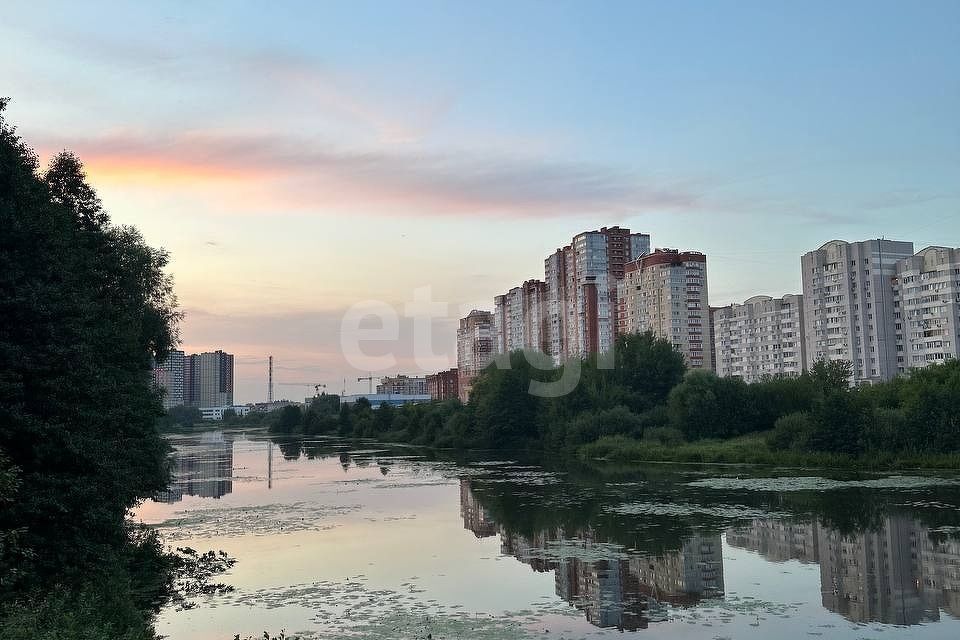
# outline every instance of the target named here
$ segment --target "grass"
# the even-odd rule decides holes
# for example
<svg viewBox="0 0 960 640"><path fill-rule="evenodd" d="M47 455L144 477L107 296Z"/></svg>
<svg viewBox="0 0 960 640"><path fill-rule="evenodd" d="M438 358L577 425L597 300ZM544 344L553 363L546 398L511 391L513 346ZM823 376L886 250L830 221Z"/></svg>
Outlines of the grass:
<svg viewBox="0 0 960 640"><path fill-rule="evenodd" d="M872 452L859 456L822 452L774 451L767 444L766 433L757 433L725 440L702 440L671 445L619 436L605 437L579 448L578 455L582 460L621 463L658 462L766 465L874 470L941 469L960 470L960 454L926 454L886 452Z"/></svg>

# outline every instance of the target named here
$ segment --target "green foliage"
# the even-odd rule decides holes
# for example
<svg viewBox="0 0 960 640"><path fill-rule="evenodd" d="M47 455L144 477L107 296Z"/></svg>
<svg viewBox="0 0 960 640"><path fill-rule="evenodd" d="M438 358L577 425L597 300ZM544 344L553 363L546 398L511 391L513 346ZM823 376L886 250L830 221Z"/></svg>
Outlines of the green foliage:
<svg viewBox="0 0 960 640"><path fill-rule="evenodd" d="M795 412L778 418L771 433L767 436L767 444L773 450L802 450L806 447L813 429L813 425L808 412Z"/></svg>
<svg viewBox="0 0 960 640"><path fill-rule="evenodd" d="M166 444L157 431L154 420L163 414L151 377L151 362L164 358L176 340L177 312L170 278L165 273L167 253L147 246L136 229L111 225L76 156L66 151L55 156L45 172L40 171L36 157L4 119L0 104L0 278L0 448L17 468L22 487L16 500L0 504L0 536L20 527L29 533L20 540L29 547L31 564L15 567L23 577L62 576L124 544L123 517L138 500L167 486Z"/></svg>
<svg viewBox="0 0 960 640"><path fill-rule="evenodd" d="M180 427L190 427L203 421L199 409L200 408L182 405L169 408L165 414L158 419L158 424L161 428Z"/></svg>
<svg viewBox="0 0 960 640"><path fill-rule="evenodd" d="M0 469L0 636L7 638L153 638L150 615L167 589L169 564L154 534L127 525L126 513L141 500L166 487L168 478L167 445L157 431L157 420L164 415L151 372L152 363L163 359L177 340L177 310L165 252L147 246L136 229L112 225L76 156L66 151L56 155L42 172L34 155L3 117L7 100L0 100L0 279Z"/></svg>

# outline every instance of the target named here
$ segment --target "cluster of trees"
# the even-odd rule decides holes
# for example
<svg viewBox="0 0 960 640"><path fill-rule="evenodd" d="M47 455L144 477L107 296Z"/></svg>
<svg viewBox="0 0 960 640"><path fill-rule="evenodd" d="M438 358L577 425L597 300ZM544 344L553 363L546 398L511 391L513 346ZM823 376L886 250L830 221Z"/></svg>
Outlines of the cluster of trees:
<svg viewBox="0 0 960 640"><path fill-rule="evenodd" d="M622 336L618 341L612 368L594 358L554 368L544 365L543 354L516 352L509 355L509 368L493 364L476 379L468 405L455 400L395 407L385 405L375 410L363 399L355 404L341 406L333 401L322 407L316 402L304 412L288 406L270 427L276 433L328 433L351 437L375 437L435 446L464 448L567 449L606 435L623 433L638 436L657 419L672 388L681 382L685 371L683 357L668 343L649 334ZM555 397L531 392L531 383L558 383L566 378L577 380L569 392Z"/></svg>
<svg viewBox="0 0 960 640"><path fill-rule="evenodd" d="M805 406L778 419L767 443L774 449L801 451L830 451L854 455L888 452L902 452L921 455L960 452L960 361L954 360L917 370L886 383L847 389L845 377L841 384L821 386ZM849 373L849 366L844 363L836 367L836 378Z"/></svg>
<svg viewBox="0 0 960 640"><path fill-rule="evenodd" d="M7 100L0 100L0 324L0 634L4 637L54 637L43 630L86 637L145 637L151 634L148 611L163 593L167 561L155 536L131 526L126 518L129 509L168 484L167 445L159 435L154 421L163 411L150 374L153 359L162 359L176 341L178 314L169 277L164 272L168 255L147 245L135 229L111 224L76 155L58 153L43 172L36 156L4 118Z"/></svg>
<svg viewBox="0 0 960 640"><path fill-rule="evenodd" d="M544 365L542 353L516 352L509 355L509 367L492 364L475 381L468 405L453 401L373 409L364 400L351 406L340 406L333 396L302 411L291 406L273 421L272 430L279 433L336 434L349 437L371 437L445 447L524 449L568 451L610 435L665 445L704 440L722 440L765 431L770 449L857 455L871 451L960 452L960 363L952 362L919 370L886 384L849 388L850 363L821 361L798 377L770 379L750 385L737 378L720 378L708 371L686 369L682 355L667 342L649 333L618 337L612 363L595 357L554 368ZM567 377L576 381L565 394L530 393L544 383L557 383Z"/></svg>

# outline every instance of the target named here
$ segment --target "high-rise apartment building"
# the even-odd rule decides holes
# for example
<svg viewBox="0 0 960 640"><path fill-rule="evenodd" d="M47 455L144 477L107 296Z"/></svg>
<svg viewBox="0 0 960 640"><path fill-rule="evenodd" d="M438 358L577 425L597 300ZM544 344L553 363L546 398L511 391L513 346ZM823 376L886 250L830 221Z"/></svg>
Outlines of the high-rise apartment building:
<svg viewBox="0 0 960 640"><path fill-rule="evenodd" d="M786 295L780 298L762 295L753 297L740 304L734 304L714 309L712 313L712 332L714 336L715 370L720 377L737 377L747 382L756 382L768 377L790 377L800 375L804 369L803 299L801 295Z"/></svg>
<svg viewBox="0 0 960 640"><path fill-rule="evenodd" d="M698 252L682 252L672 249L659 249L626 265L624 278L619 284L619 294L617 304L617 333L636 333L651 331L657 336L671 342L684 356L689 367L699 369L713 369L709 339L711 330L707 288L706 255Z"/></svg>
<svg viewBox="0 0 960 640"><path fill-rule="evenodd" d="M571 244L557 250L545 259L546 313L546 347L557 362L609 350L613 343L616 331L617 282L624 277L624 266L650 250L650 236L618 227L604 227L599 230L583 232L574 237Z"/></svg>
<svg viewBox="0 0 960 640"><path fill-rule="evenodd" d="M960 249L932 246L897 262L894 291L897 373L960 357L960 265Z"/></svg>
<svg viewBox="0 0 960 640"><path fill-rule="evenodd" d="M221 407L233 405L234 377L234 356L220 350L185 356L184 367L184 404L199 407Z"/></svg>
<svg viewBox="0 0 960 640"><path fill-rule="evenodd" d="M466 317L461 319L457 335L458 367L458 391L461 401L467 402L474 378L491 363L496 352L493 316L489 311L473 310Z"/></svg>
<svg viewBox="0 0 960 640"><path fill-rule="evenodd" d="M495 343L496 353L507 353L521 349L546 352L546 284L538 280L528 280L520 286L512 288L505 294L495 297L494 323Z"/></svg>
<svg viewBox="0 0 960 640"><path fill-rule="evenodd" d="M200 407L222 407L233 406L234 374L234 355L219 351L187 355L182 351L172 351L166 360L154 368L154 378L157 384L168 391L163 401L165 409L181 405Z"/></svg>
<svg viewBox="0 0 960 640"><path fill-rule="evenodd" d="M185 356L183 351L173 349L162 363L156 365L153 372L155 383L164 390L164 396L162 402L164 409L168 409L184 404L184 366Z"/></svg>
<svg viewBox="0 0 960 640"><path fill-rule="evenodd" d="M859 242L831 241L801 257L803 285L806 363L808 370L818 359L851 361L853 368L851 384L871 383L888 380L897 373L896 328L893 284L897 261L913 256L913 243L878 239Z"/></svg>

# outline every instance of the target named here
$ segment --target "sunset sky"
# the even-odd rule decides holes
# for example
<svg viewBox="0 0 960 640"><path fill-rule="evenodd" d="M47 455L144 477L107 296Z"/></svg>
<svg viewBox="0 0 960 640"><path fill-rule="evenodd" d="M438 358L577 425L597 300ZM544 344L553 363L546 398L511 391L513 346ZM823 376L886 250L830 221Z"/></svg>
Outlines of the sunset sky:
<svg viewBox="0 0 960 640"><path fill-rule="evenodd" d="M400 339L368 350L397 355L391 372L422 373L455 365L455 320L473 307L491 308L493 296L531 277L543 278L543 258L579 231L617 224L652 234L652 245L704 251L707 255L711 305L800 291L799 255L832 239L890 238L960 247L960 1L909 2L411 2L12 3L0 23L0 94L12 97L8 118L44 160L63 147L78 152L114 221L137 226L151 244L169 249L184 320L183 348L189 352L222 348L237 355L236 401L260 401L266 397L266 355L274 354L278 382L325 382L333 391L366 389L341 353L340 326L345 310L360 301L384 301L403 315L417 288L430 287L433 300L449 304L446 320L434 321L434 356L413 361L412 319L401 318ZM309 387L280 386L276 395L302 399Z"/></svg>

